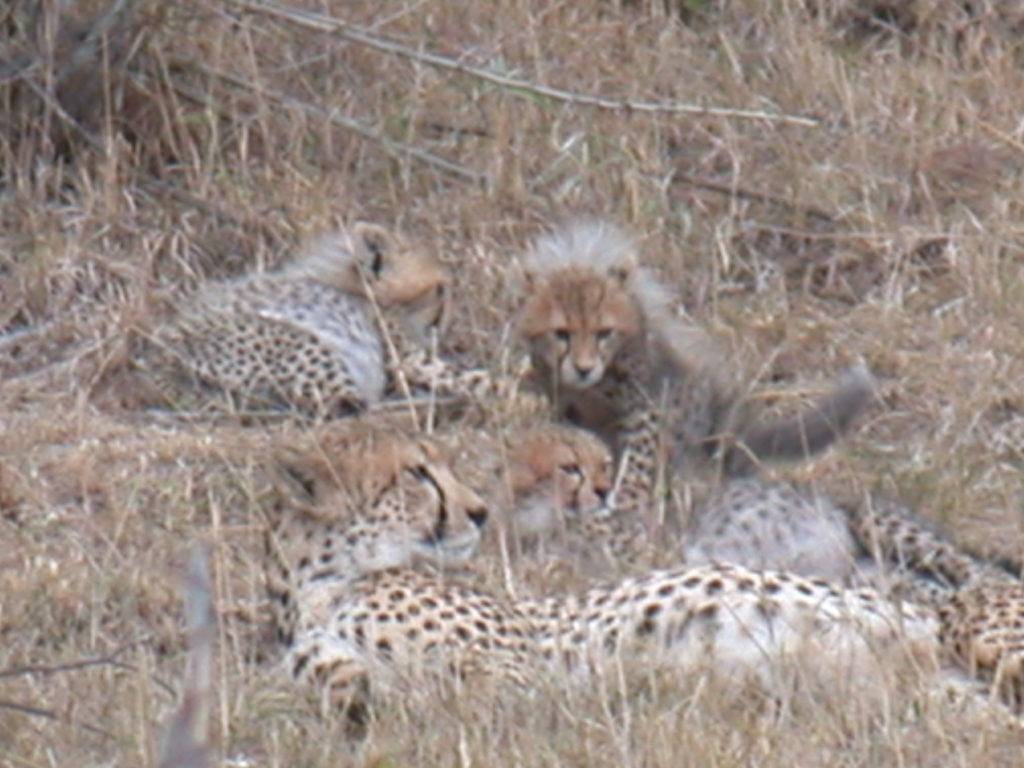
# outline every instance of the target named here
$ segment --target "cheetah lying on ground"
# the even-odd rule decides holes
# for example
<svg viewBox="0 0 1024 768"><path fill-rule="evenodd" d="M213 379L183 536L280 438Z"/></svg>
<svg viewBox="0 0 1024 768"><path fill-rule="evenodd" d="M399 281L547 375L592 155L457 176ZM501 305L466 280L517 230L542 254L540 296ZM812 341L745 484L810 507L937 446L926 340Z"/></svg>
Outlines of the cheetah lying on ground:
<svg viewBox="0 0 1024 768"><path fill-rule="evenodd" d="M282 269L206 286L187 299L172 322L157 330L149 347L146 364L160 379L191 379L226 392L245 408L289 407L317 416L333 416L364 410L390 395L407 396L421 389L461 395L479 382L472 372L457 373L436 356L436 345L450 313L450 276L435 255L376 225L360 223L320 239Z"/></svg>
<svg viewBox="0 0 1024 768"><path fill-rule="evenodd" d="M486 513L478 496L456 479L436 443L391 429L352 424L341 437L322 439L288 457L288 464L309 482L298 487L269 534L269 585L276 604L282 637L288 642L287 666L297 678L318 682L333 700L358 701L368 683L385 686L427 674L461 678L478 675L528 686L541 669L570 679L590 679L630 662L686 670L718 669L750 677L769 676L773 660L785 659L845 673L866 674L886 653L909 653L927 667L938 652L938 622L932 610L891 602L869 589L853 591L784 573L755 571L726 565L659 571L575 596L563 595L541 600L508 600L467 585L444 571L470 555Z"/></svg>
<svg viewBox="0 0 1024 768"><path fill-rule="evenodd" d="M457 430L443 438L461 478L483 497L492 512L484 545L487 554L516 561L518 578L524 577L524 569L540 569L539 577L545 588L554 582L551 571L565 566L567 558L572 560L572 571L580 571L592 576L607 573L607 564L602 558L602 543L608 537L598 529L613 513L610 506L613 481L612 457L605 443L590 432L568 425L532 421L522 426L506 428L498 433L481 429Z"/></svg>

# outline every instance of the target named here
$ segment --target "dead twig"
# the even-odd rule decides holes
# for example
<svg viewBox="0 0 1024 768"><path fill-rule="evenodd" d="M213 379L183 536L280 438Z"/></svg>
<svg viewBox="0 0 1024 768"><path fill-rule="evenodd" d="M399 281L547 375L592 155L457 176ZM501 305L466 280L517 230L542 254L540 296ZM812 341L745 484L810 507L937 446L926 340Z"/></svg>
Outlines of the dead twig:
<svg viewBox="0 0 1024 768"><path fill-rule="evenodd" d="M5 709L31 716L41 717L58 722L67 723L92 733L109 738L114 738L114 734L109 731L87 723L64 718L52 711L7 700L0 700L0 709Z"/></svg>
<svg viewBox="0 0 1024 768"><path fill-rule="evenodd" d="M396 156L408 156L456 176L475 182L483 182L486 177L482 173L445 159L428 151L389 137L349 117L302 100L287 94L256 83L251 80L236 74L217 70L189 61L174 61L177 66L190 68L205 75L254 92L328 121L378 144L387 153ZM214 110L221 110L220 106L210 97L176 83L173 88L181 95Z"/></svg>
<svg viewBox="0 0 1024 768"><path fill-rule="evenodd" d="M48 675L80 670L94 666L107 665L119 669L138 674L139 670L137 666L116 660L118 656L137 645L148 642L148 638L142 638L122 645L110 653L103 656L57 665L31 665L0 670L0 678L28 675ZM175 694L173 689L167 682L154 675L150 675L151 680L160 688L171 695Z"/></svg>
<svg viewBox="0 0 1024 768"><path fill-rule="evenodd" d="M335 34L360 45L436 67L471 76L509 89L513 94L517 91L543 96L559 101L610 110L644 113L681 114L739 119L766 120L816 127L821 121L809 117L764 111L712 106L708 107L685 103L641 102L576 93L505 75L490 70L472 66L450 58L420 51L371 35L342 20L325 15L275 4L248 0L226 0L235 5L250 11L272 16L306 28Z"/></svg>
<svg viewBox="0 0 1024 768"><path fill-rule="evenodd" d="M146 640L141 639L124 644L108 654L99 657L55 665L31 665L0 670L0 678L13 677L17 676L43 674L47 675L78 670L94 666L109 665L124 669L134 670L133 666L117 661L117 657Z"/></svg>
<svg viewBox="0 0 1024 768"><path fill-rule="evenodd" d="M670 183L685 183L703 189L742 199L765 203L786 209L823 222L835 223L835 217L830 213L814 206L802 205L780 197L732 184L712 180L692 175L677 169L671 176Z"/></svg>

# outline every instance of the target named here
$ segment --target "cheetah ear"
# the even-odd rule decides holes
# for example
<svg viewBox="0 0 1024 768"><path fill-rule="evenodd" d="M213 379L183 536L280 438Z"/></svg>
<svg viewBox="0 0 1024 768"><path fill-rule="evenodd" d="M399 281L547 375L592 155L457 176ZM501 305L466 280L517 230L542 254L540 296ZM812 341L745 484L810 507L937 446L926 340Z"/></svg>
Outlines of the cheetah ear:
<svg viewBox="0 0 1024 768"><path fill-rule="evenodd" d="M626 256L618 260L609 266L606 271L607 277L615 283L623 287L629 286L637 270L637 264L635 259L631 256Z"/></svg>
<svg viewBox="0 0 1024 768"><path fill-rule="evenodd" d="M514 273L514 284L520 294L531 293L537 286L541 278L540 274L535 268L520 261L517 261Z"/></svg>
<svg viewBox="0 0 1024 768"><path fill-rule="evenodd" d="M379 277L394 253L397 249L394 236L382 226L359 221L353 228L353 236L355 252L359 264L366 270L367 274L375 278Z"/></svg>

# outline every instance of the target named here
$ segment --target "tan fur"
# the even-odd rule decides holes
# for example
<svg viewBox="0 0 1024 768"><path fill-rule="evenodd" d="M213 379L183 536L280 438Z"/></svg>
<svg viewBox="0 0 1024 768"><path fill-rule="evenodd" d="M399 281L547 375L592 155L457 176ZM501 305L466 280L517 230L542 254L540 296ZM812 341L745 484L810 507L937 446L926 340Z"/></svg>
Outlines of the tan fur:
<svg viewBox="0 0 1024 768"><path fill-rule="evenodd" d="M399 421L389 423L375 420L343 422L314 430L296 443L280 450L280 462L292 478L302 478L302 488L290 498L309 497L309 505L297 505L305 516L313 515L319 520L347 524L358 519L376 525L394 526L413 548L429 557L436 546L439 559L456 554L461 559L473 553L487 515L486 506L479 496L454 478L449 467L447 453L439 443L424 437L413 437ZM397 490L398 501L385 503L386 494Z"/></svg>
<svg viewBox="0 0 1024 768"><path fill-rule="evenodd" d="M999 696L1005 701L1019 708L1024 704L1024 585L1018 581L1006 582L985 582L957 590L939 610L943 643L954 655L957 661L973 676L978 676L990 681Z"/></svg>
<svg viewBox="0 0 1024 768"><path fill-rule="evenodd" d="M359 221L350 229L343 229L321 236L306 247L292 264L281 271L288 278L314 280L350 294L373 299L380 308L411 304L430 303L436 313L446 312L451 278L447 269L433 252L379 225ZM435 325L440 321L435 319L428 324Z"/></svg>
<svg viewBox="0 0 1024 768"><path fill-rule="evenodd" d="M860 503L847 505L846 511L850 529L864 549L874 558L899 572L914 574L927 580L936 587L937 595L984 582L1007 582L1016 580L1012 574L995 564L974 556L955 545L938 525L922 518L902 502L874 494Z"/></svg>
<svg viewBox="0 0 1024 768"><path fill-rule="evenodd" d="M577 512L593 512L607 505L613 484L611 455L606 446L596 437L582 430L554 425L546 428L536 428L514 436L508 443L511 488L514 497L520 500L519 507L536 499L533 503L544 503L544 497L548 497L547 503L558 509L565 509Z"/></svg>
<svg viewBox="0 0 1024 768"><path fill-rule="evenodd" d="M936 610L940 620L940 638L942 646L958 665L971 676L990 681L995 692L1003 701L1018 708L1024 703L1024 582L1002 567L966 552L947 539L937 527L922 519L901 502L877 497L849 507L851 529L866 549L873 554L890 573L888 578L898 596L918 600Z"/></svg>
<svg viewBox="0 0 1024 768"><path fill-rule="evenodd" d="M613 485L612 456L606 445L594 435L582 429L562 424L545 423L511 429L496 436L483 429L458 430L446 438L461 476L484 498L495 512L495 527L515 539L536 539L550 537L559 528L606 513Z"/></svg>
<svg viewBox="0 0 1024 768"><path fill-rule="evenodd" d="M544 361L545 368L556 374L563 384L584 388L600 380L608 363L613 359L624 344L641 342L644 320L642 311L624 290L624 284L617 279L596 274L588 268L570 266L550 275L546 280L530 279L529 300L521 315L518 332L528 341L533 359Z"/></svg>

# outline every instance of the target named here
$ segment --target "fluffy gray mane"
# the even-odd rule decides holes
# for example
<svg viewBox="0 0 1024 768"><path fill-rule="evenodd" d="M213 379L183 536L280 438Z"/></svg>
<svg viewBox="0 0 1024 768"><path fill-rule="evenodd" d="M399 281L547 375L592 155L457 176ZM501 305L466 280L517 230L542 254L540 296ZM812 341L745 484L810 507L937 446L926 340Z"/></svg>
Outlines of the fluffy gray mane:
<svg viewBox="0 0 1024 768"><path fill-rule="evenodd" d="M357 248L351 233L343 228L320 235L306 244L299 250L294 259L282 269L282 274L290 278L313 280L330 284L350 282L356 273Z"/></svg>
<svg viewBox="0 0 1024 768"><path fill-rule="evenodd" d="M634 268L637 264L636 249L633 241L615 226L605 221L592 220L572 223L538 239L524 259L525 266L531 271L541 273L571 266L590 266L601 272L606 272L616 267Z"/></svg>
<svg viewBox="0 0 1024 768"><path fill-rule="evenodd" d="M600 220L585 220L572 223L540 238L523 259L527 270L540 276L560 269L574 267L590 267L604 275L610 275L619 272L627 276L625 287L633 296L649 320L659 323L672 317L670 295L657 279L646 269L640 266L635 241L612 223Z"/></svg>

